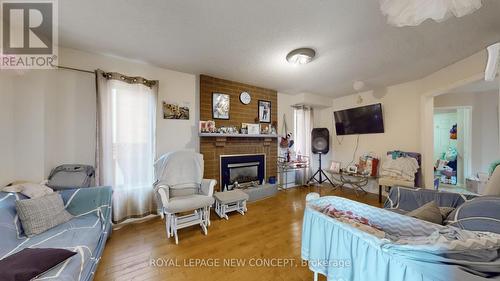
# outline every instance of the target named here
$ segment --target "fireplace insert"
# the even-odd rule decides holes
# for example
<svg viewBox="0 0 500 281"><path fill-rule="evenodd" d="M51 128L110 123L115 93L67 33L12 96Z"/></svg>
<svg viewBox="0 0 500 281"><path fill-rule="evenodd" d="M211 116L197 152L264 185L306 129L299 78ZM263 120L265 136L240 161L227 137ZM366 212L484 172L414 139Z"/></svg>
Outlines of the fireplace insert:
<svg viewBox="0 0 500 281"><path fill-rule="evenodd" d="M227 191L236 188L244 188L250 186L262 184L265 177L265 154L253 154L251 155L245 154L243 155L222 155L220 160L221 168L221 180L220 182L222 191Z"/></svg>

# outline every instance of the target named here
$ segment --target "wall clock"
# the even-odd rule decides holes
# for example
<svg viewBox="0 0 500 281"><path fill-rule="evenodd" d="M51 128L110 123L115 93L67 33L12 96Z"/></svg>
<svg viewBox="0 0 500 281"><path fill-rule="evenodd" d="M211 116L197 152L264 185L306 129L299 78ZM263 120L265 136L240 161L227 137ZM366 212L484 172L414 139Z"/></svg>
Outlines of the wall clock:
<svg viewBox="0 0 500 281"><path fill-rule="evenodd" d="M240 99L241 103L246 104L244 105L248 105L251 101L251 97L249 93L247 92L242 92L240 95Z"/></svg>

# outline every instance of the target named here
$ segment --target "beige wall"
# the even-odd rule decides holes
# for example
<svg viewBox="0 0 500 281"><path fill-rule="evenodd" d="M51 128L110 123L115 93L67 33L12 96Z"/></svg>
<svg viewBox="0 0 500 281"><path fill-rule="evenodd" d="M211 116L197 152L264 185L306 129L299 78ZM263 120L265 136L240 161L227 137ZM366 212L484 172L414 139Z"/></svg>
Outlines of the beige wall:
<svg viewBox="0 0 500 281"><path fill-rule="evenodd" d="M418 128L419 126L419 100L420 98L415 81L394 86L388 87L385 95L380 98L374 97L373 92L366 92L359 94L351 95L339 98L333 100L332 107L321 111L321 118L322 122L319 125L329 128L331 135L331 150L327 157L329 161L325 161L325 165L329 165L331 160L340 161L343 168L353 161L357 163L359 158L362 154L370 152L382 158L388 150L399 150L415 152L419 152L419 140L420 136ZM385 133L381 134L365 134L359 136L359 142L357 151L355 152L357 136L352 135L336 137L333 118L333 112L339 110L360 106L369 105L369 104L382 103ZM375 181L371 181L367 189L372 192L378 192L378 188ZM358 96L362 96L363 102L358 104Z"/></svg>
<svg viewBox="0 0 500 281"><path fill-rule="evenodd" d="M373 152L381 156L388 150L396 149L420 152L423 158L423 174L426 187L432 187L433 173L433 101L434 97L459 87L483 78L487 52L483 50L471 56L420 79L410 82L388 87L385 95L380 98L374 97L371 92L361 93L364 101L361 105L380 102L383 104L386 133L376 135L361 135L358 151L356 158L363 152ZM335 138L333 127L333 111L340 109L358 106L357 101L358 94L351 95L334 99L330 108L315 110L315 127L326 127L330 128L332 150L327 156L329 160L333 159L347 163L351 162L356 140L355 136L345 136L341 143ZM294 99L292 95L288 95L279 92L278 100L282 111L285 106L281 106L280 102ZM372 182L371 192L376 190Z"/></svg>
<svg viewBox="0 0 500 281"><path fill-rule="evenodd" d="M9 74L4 71L0 71L0 128L0 179L9 179L13 177L14 163L14 155L13 151L14 137L14 112L12 108L14 104L14 95L11 75L14 75L13 71ZM1 180L0 180L0 184L5 183Z"/></svg>
<svg viewBox="0 0 500 281"><path fill-rule="evenodd" d="M286 118L286 123L288 131L291 132L293 131L294 121L294 111L292 105L297 104L297 97L294 95L290 95L283 93L278 92L278 117L277 115L278 121L278 134L282 134L283 119Z"/></svg>
<svg viewBox="0 0 500 281"><path fill-rule="evenodd" d="M5 169L0 168L0 185L15 180L23 180L40 181L45 179L52 168L63 163L71 163L94 164L95 134L95 79L93 74L68 70L38 70L21 72L7 71L0 72L0 79L2 87L0 109L2 116L0 123L0 131L4 132L0 141L1 156L9 161L1 161ZM64 66L90 70L100 68L106 71L114 71L134 76L140 76L160 81L157 126L157 154L179 149L187 149L198 150L198 141L197 76L159 68L142 63L114 57L99 55L68 49L59 49L60 64ZM190 120L163 120L161 110L161 101L184 104L190 106Z"/></svg>
<svg viewBox="0 0 500 281"><path fill-rule="evenodd" d="M330 143L330 152L323 157L323 168L328 168L332 160L343 162L343 168L352 161L356 143L357 136L336 136L335 131L333 117L333 112L338 110L377 103L382 103L383 108L385 132L384 134L374 134L360 135L358 149L354 157L356 162L361 154L368 152L372 152L379 156L385 155L387 151L396 149L408 151L419 151L420 141L419 129L420 115L420 95L417 88L418 84L413 82L388 87L385 95L379 98L374 96L371 91L353 95L346 96L326 101L322 99L322 108L317 106L314 110L314 127L325 127L329 129L331 138ZM296 96L279 93L277 98L280 105L280 110L283 111L288 107L296 102ZM371 182L368 189L373 192L379 192L375 182ZM313 169L317 169L317 156L313 156ZM358 96L362 97L363 101L361 104L357 104ZM292 118L286 118L293 122L293 110L291 112ZM325 102L329 102L330 106L325 108ZM306 100L313 100L311 97Z"/></svg>
<svg viewBox="0 0 500 281"><path fill-rule="evenodd" d="M487 58L486 50L481 51L427 76L409 83L401 84L408 86L401 88L409 91L393 91L398 88L390 87L388 93L398 94L403 95L398 99L404 109L409 103L412 107L419 108L417 111L409 111L408 114L393 122L399 122L414 129L414 133L408 131L410 138L417 137L417 145L412 141L405 143L406 136L401 139L388 139L394 146L409 147L407 148L415 147L422 155L422 169L425 187L432 188L433 184L433 115L434 97L449 92L453 89L479 80L484 78L484 70ZM491 153L498 156L498 152L491 151ZM416 114L414 118L411 114ZM384 116L385 120L389 117Z"/></svg>

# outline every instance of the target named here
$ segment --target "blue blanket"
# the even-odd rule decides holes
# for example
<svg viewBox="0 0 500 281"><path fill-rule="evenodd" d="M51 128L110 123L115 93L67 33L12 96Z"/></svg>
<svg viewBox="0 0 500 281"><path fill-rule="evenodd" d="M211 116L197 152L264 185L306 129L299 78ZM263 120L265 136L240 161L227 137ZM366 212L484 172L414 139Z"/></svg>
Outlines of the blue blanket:
<svg viewBox="0 0 500 281"><path fill-rule="evenodd" d="M351 211L368 219L387 233L389 237L427 237L448 229L448 227L437 225L339 197L322 197L309 203L305 210L303 223L302 238L302 259L307 260L311 270L327 276L328 280L350 280L354 281L371 280L383 281L388 280L418 281L429 280L500 280L495 276L500 269L500 262L497 254L495 259L491 261L471 261L451 258L447 255L453 252L454 243L443 243L439 245L416 245L400 244L389 239L380 239L348 224L339 221L316 210L317 206L331 205L340 210ZM492 248L490 253L498 254L498 244L496 248ZM486 275L493 279L485 279ZM464 247L466 243L459 245Z"/></svg>
<svg viewBox="0 0 500 281"><path fill-rule="evenodd" d="M15 201L27 198L21 194L0 192L0 249L0 260L25 248L62 248L77 252L76 255L37 278L37 280L51 279L56 280L92 280L94 273L111 230L111 187L97 187L95 188L85 188L59 191L65 203L66 210L75 216L73 219L36 236L29 238L24 235L15 210Z"/></svg>

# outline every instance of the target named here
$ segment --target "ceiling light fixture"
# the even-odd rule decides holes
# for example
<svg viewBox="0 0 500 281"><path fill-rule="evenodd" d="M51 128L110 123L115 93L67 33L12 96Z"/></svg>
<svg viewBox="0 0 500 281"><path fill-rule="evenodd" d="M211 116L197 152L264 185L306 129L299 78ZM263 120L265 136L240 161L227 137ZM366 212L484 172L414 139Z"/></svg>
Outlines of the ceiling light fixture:
<svg viewBox="0 0 500 281"><path fill-rule="evenodd" d="M294 64L306 64L312 61L316 54L316 53L313 49L309 48L300 48L292 51L286 56L286 59L289 63Z"/></svg>

